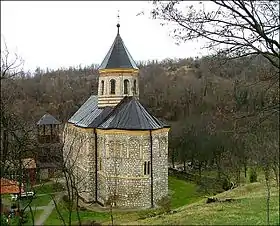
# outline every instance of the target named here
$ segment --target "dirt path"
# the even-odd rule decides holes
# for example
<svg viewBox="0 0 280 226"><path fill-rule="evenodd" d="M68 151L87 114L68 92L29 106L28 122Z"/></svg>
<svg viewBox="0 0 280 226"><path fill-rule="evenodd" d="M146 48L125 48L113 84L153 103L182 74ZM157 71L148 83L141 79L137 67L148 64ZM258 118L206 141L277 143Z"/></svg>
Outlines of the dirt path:
<svg viewBox="0 0 280 226"><path fill-rule="evenodd" d="M44 223L50 215L55 207L55 205L53 201L54 200L51 200L48 205L44 208L44 211L40 216L35 222L35 225L44 225ZM63 193L60 193L56 195L55 200L57 203L60 200L63 195Z"/></svg>

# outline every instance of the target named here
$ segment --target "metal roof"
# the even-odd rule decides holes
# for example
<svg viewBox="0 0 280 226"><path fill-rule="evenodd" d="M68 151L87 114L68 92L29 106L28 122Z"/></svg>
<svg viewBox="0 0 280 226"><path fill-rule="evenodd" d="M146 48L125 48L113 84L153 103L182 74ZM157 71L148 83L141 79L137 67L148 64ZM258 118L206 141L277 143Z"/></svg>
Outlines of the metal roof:
<svg viewBox="0 0 280 226"><path fill-rule="evenodd" d="M37 125L54 125L61 124L61 122L59 121L51 115L47 113L37 122Z"/></svg>
<svg viewBox="0 0 280 226"><path fill-rule="evenodd" d="M107 107L103 109L98 108L98 96L92 95L68 121L69 122L74 124L77 126L87 128L96 128L107 116L112 110L114 108L108 107Z"/></svg>
<svg viewBox="0 0 280 226"><path fill-rule="evenodd" d="M138 69L135 62L132 57L125 45L119 33L119 31L109 51L102 62L98 70L103 69L108 69L123 68L127 68Z"/></svg>
<svg viewBox="0 0 280 226"><path fill-rule="evenodd" d="M124 97L122 100L105 119L103 123L96 128L105 129L115 129L136 130L151 130L163 128L169 128L169 126L156 118L149 113L148 112L135 97Z"/></svg>
<svg viewBox="0 0 280 226"><path fill-rule="evenodd" d="M81 127L88 128L111 129L139 130L153 130L163 128L169 128L169 126L156 118L149 113L141 104L135 97L131 97L125 96L122 100L118 105L113 108L111 107L106 107L102 109L98 108L98 101L97 96L91 96L81 107L69 120L68 122L74 123L74 125Z"/></svg>

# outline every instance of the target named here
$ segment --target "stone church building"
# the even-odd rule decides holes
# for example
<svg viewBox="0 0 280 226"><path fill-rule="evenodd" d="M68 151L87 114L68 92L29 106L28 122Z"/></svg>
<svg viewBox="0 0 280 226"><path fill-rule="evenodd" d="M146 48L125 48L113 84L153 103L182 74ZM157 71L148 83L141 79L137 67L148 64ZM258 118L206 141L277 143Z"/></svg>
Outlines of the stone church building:
<svg viewBox="0 0 280 226"><path fill-rule="evenodd" d="M99 74L98 95L92 95L68 121L65 126L64 133L64 146L63 150L64 160L75 176L75 183L78 189L80 197L87 202L95 202L105 206L109 205L128 208L148 208L156 206L160 199L168 195L168 136L169 126L150 114L139 102L139 82L138 78L139 70L123 42L119 32L120 25L117 23L117 36L99 68Z"/></svg>

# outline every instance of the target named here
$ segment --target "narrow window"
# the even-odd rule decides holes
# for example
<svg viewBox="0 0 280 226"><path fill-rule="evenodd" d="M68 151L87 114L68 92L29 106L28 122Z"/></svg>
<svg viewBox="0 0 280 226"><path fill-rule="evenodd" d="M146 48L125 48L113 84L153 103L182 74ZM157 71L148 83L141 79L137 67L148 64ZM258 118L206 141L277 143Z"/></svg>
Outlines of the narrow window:
<svg viewBox="0 0 280 226"><path fill-rule="evenodd" d="M144 165L144 175L148 174L147 173L146 169L147 163L145 160Z"/></svg>
<svg viewBox="0 0 280 226"><path fill-rule="evenodd" d="M111 81L110 79L110 85L111 91L110 89L110 94L115 94L115 90L116 82L113 78Z"/></svg>
<svg viewBox="0 0 280 226"><path fill-rule="evenodd" d="M133 87L133 93L136 94L137 94L136 84L136 80L134 80Z"/></svg>
<svg viewBox="0 0 280 226"><path fill-rule="evenodd" d="M145 161L144 164L144 175L149 175L150 173L150 161Z"/></svg>
<svg viewBox="0 0 280 226"><path fill-rule="evenodd" d="M128 94L129 86L129 80L125 79L124 82L124 94Z"/></svg>
<svg viewBox="0 0 280 226"><path fill-rule="evenodd" d="M104 81L102 79L101 84L101 95L104 95Z"/></svg>

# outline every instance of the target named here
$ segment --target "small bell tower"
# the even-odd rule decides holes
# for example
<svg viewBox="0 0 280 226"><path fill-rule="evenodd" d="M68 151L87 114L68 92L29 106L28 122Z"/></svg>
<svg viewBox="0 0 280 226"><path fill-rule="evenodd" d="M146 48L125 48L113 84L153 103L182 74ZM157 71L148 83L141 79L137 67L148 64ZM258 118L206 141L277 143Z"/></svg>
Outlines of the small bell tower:
<svg viewBox="0 0 280 226"><path fill-rule="evenodd" d="M112 45L104 59L101 64L99 68L98 99L98 107L103 108L108 106L113 107L117 105L125 96L134 96L139 98L139 87L138 78L139 70L136 64L125 45L120 35L120 30L119 15L118 13L117 33L116 37Z"/></svg>

